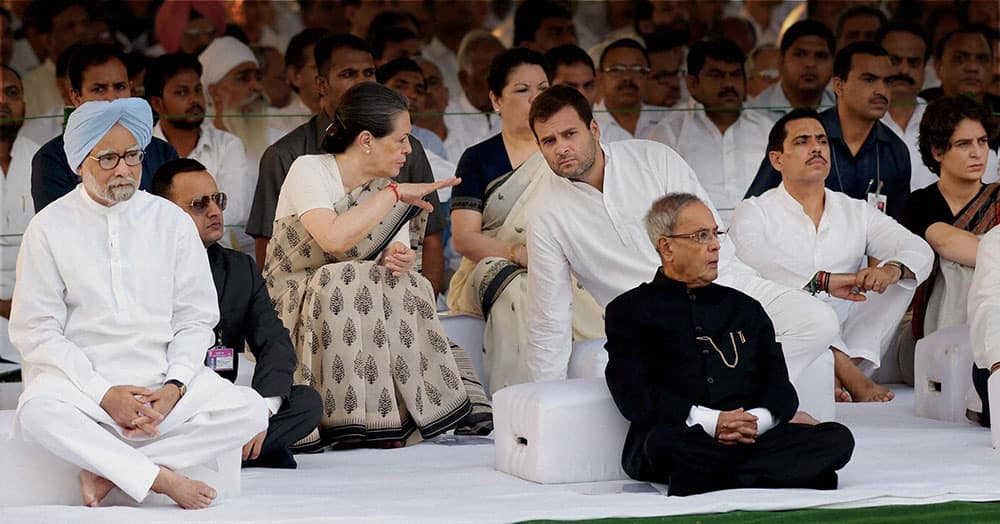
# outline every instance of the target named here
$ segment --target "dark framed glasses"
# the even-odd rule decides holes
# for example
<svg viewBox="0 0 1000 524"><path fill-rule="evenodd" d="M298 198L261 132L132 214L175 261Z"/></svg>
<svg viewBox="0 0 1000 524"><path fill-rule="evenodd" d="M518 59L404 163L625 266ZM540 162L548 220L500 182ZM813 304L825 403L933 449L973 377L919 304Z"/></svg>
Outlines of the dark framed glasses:
<svg viewBox="0 0 1000 524"><path fill-rule="evenodd" d="M123 158L127 166L136 166L140 164L144 158L144 151L140 150L130 150L121 155L115 152L107 153L97 157L88 154L88 158L98 161L101 168L105 170L111 170L116 168Z"/></svg>
<svg viewBox="0 0 1000 524"><path fill-rule="evenodd" d="M194 198L191 202L184 207L189 207L194 213L199 214L205 213L209 207L210 203L214 201L221 211L225 210L227 203L227 195L222 192L217 193Z"/></svg>
<svg viewBox="0 0 1000 524"><path fill-rule="evenodd" d="M667 238L677 239L681 238L693 240L699 244L705 245L718 238L726 234L726 231L704 229L700 229L694 232L686 234L663 235Z"/></svg>

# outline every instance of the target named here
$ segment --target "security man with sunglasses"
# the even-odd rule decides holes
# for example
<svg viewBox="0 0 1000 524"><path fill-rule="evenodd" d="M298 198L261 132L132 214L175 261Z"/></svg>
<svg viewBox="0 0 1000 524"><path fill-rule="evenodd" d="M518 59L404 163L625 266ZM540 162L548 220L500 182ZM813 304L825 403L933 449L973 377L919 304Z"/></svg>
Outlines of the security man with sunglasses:
<svg viewBox="0 0 1000 524"><path fill-rule="evenodd" d="M216 341L211 348L206 348L206 365L231 381L235 380L238 372L238 354L247 344L256 361L251 387L260 394L268 405L270 416L267 430L259 434L243 447L244 466L296 468L290 447L311 434L320 420L322 407L320 396L312 387L291 384L297 361L288 332L277 317L262 277L251 256L218 245L225 229L224 212L227 202L226 194L220 192L212 176L199 161L184 158L165 163L155 174L152 184L152 192L177 204L193 219L206 248L219 302L220 321L215 330ZM296 452L316 451L321 448L302 443L294 448Z"/></svg>

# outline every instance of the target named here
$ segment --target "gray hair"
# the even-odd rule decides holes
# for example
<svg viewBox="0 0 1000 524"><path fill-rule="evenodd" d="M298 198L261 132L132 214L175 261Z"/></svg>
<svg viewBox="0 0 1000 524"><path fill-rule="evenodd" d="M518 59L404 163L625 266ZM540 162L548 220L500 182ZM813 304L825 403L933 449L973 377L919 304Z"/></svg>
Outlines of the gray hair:
<svg viewBox="0 0 1000 524"><path fill-rule="evenodd" d="M467 70L471 65L471 52L481 43L493 41L497 43L502 47L505 47L499 39L490 32L483 29L479 29L468 32L462 39L457 52L457 63L459 71Z"/></svg>
<svg viewBox="0 0 1000 524"><path fill-rule="evenodd" d="M757 56L763 51L772 50L780 51L777 45L770 43L766 43L759 45L752 50L747 57L745 66L745 70L748 75L752 73Z"/></svg>
<svg viewBox="0 0 1000 524"><path fill-rule="evenodd" d="M653 203L644 220L648 236L655 247L660 236L671 235L679 214L686 206L692 203L704 203L696 196L689 193L668 193Z"/></svg>

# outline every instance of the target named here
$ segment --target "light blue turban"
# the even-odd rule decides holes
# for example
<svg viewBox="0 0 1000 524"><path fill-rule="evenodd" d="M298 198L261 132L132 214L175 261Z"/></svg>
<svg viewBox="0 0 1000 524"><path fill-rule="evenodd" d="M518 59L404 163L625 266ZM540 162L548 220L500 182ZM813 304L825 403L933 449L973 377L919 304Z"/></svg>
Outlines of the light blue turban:
<svg viewBox="0 0 1000 524"><path fill-rule="evenodd" d="M119 123L133 135L141 149L145 149L151 141L153 124L151 108L146 101L140 98L126 98L112 101L92 101L84 103L73 111L68 118L64 133L64 150L69 164L73 170L77 169L93 149L114 125Z"/></svg>

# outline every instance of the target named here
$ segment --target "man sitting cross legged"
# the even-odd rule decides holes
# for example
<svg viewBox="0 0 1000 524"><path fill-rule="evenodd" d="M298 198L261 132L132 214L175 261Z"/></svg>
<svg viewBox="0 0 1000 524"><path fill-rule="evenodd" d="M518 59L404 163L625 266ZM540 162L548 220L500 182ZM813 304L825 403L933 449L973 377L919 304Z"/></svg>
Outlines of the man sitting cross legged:
<svg viewBox="0 0 1000 524"><path fill-rule="evenodd" d="M153 193L172 201L183 209L194 221L207 252L218 299L221 318L215 329L215 340L205 363L229 381L235 380L238 372L238 354L247 342L256 362L251 386L265 399L269 409L268 429L260 433L243 447L244 465L295 469L296 463L288 447L312 432L319 423L323 407L319 393L306 385L292 385L297 359L288 332L277 317L263 279L253 259L248 255L223 247L218 243L224 232L224 217L227 195L220 192L213 177L201 163L192 159L178 159L162 165L153 178ZM317 432L315 440L319 444L319 436Z"/></svg>
<svg viewBox="0 0 1000 524"><path fill-rule="evenodd" d="M251 389L235 387L204 366L205 350L215 341L212 331L220 316L205 250L190 219L174 205L138 190L144 151L152 136L152 112L147 103L139 98L85 102L69 116L64 136L65 157L83 179L82 184L38 213L25 231L18 262L9 334L23 359L25 389L20 398L15 426L55 455L81 468L80 479L84 505L95 506L116 486L138 503L151 491L167 495L185 509L206 508L218 494L212 487L180 475L176 470L213 462L223 453L237 449L266 427L267 408L262 398Z"/></svg>
<svg viewBox="0 0 1000 524"><path fill-rule="evenodd" d="M818 423L804 412L796 413L798 403L771 320L762 305L741 291L713 283L719 275L720 233L712 210L692 193L670 193L655 202L645 219L646 230L662 263L650 281L620 295L606 307L608 365L605 371L609 391L623 416L631 422L622 457L623 468L633 479L669 483L669 495L683 496L730 488L796 488L835 489L838 471L851 457L855 441L846 426L833 422Z"/></svg>

